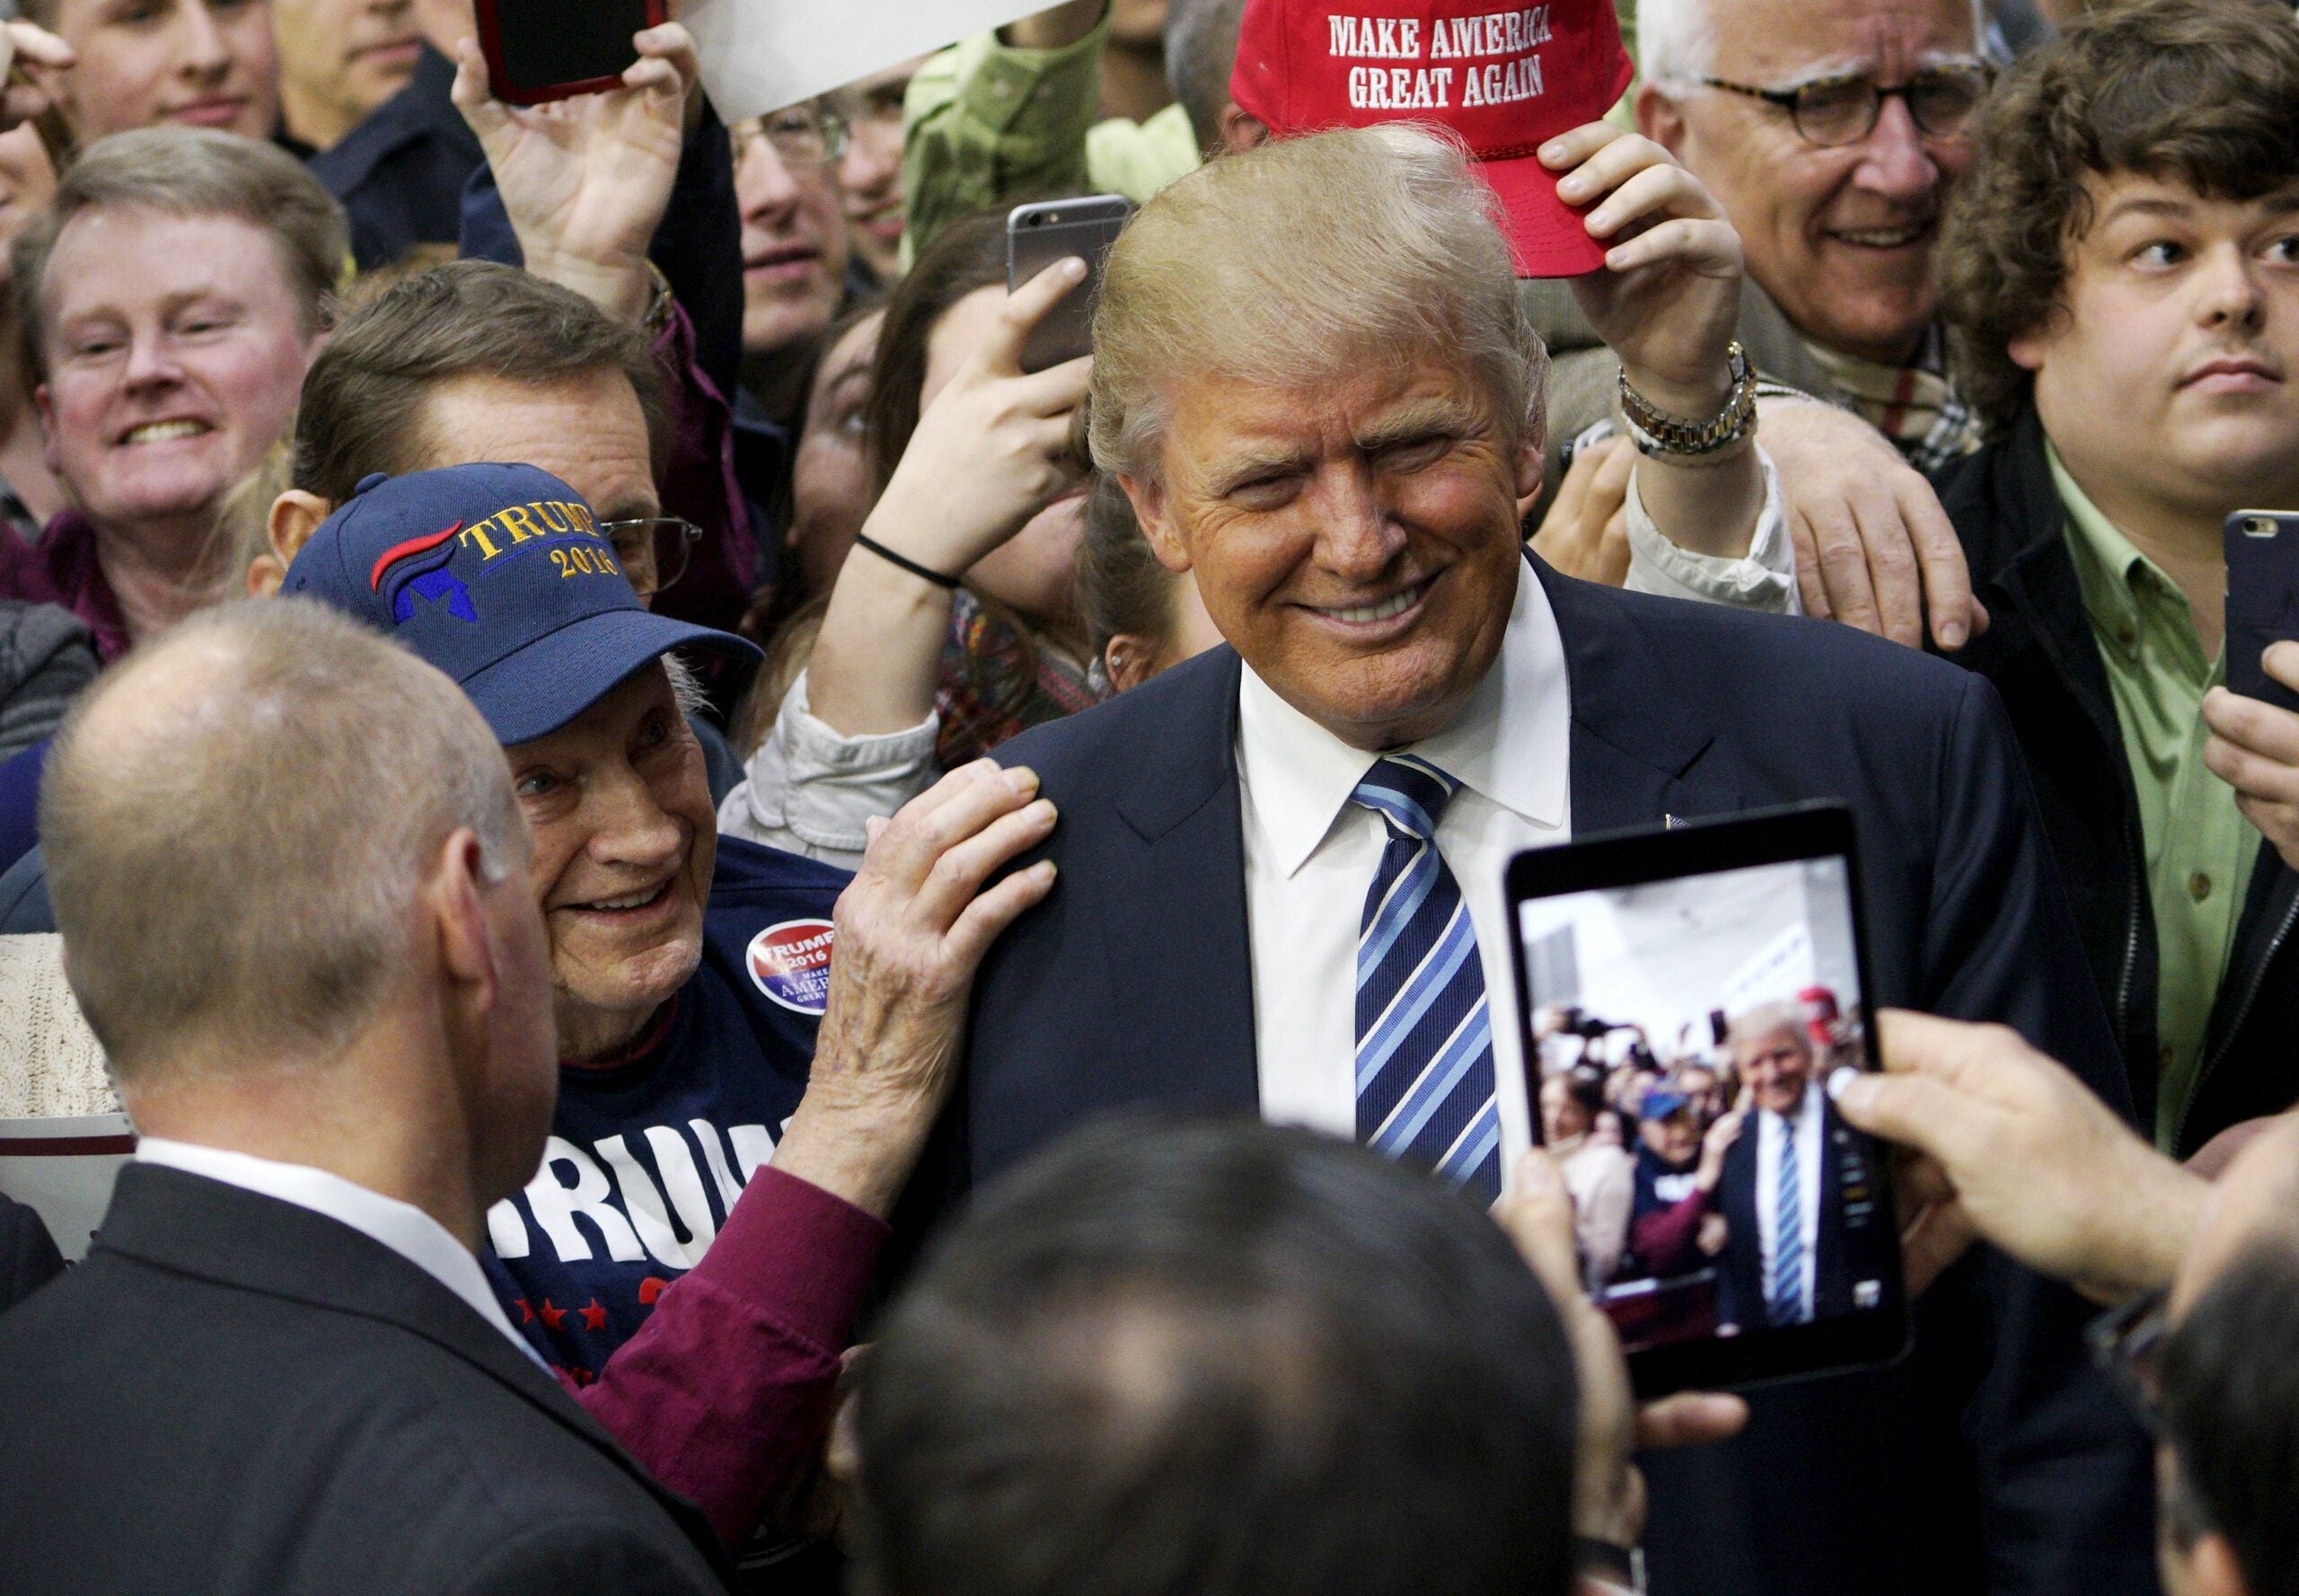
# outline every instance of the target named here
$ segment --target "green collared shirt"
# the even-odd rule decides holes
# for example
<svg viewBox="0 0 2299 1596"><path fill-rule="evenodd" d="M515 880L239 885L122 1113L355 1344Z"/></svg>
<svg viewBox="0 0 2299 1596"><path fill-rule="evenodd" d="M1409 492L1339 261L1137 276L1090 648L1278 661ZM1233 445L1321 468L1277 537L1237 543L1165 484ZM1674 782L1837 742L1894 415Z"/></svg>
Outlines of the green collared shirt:
<svg viewBox="0 0 2299 1596"><path fill-rule="evenodd" d="M2112 525L2083 492L2048 445L2047 453L2056 490L2066 513L2066 537L2114 701L2140 811L2159 961L2157 1142L2168 1149L2194 1085L2212 1008L2222 981L2260 838L2236 807L2233 789L2206 770L2202 754L2209 733L2199 714L2202 698L2224 679L2223 664L2204 657L2187 600L2176 584Z"/></svg>
<svg viewBox="0 0 2299 1596"><path fill-rule="evenodd" d="M1097 192L1121 192L1139 204L1200 163L1200 150L1185 110L1172 104L1143 122L1097 119L1100 91L1100 59L1109 24L1106 12L1092 32L1070 46L1048 51L1005 46L993 31L969 39L931 57L912 78L905 95L905 262L947 223L976 211L1035 198Z"/></svg>

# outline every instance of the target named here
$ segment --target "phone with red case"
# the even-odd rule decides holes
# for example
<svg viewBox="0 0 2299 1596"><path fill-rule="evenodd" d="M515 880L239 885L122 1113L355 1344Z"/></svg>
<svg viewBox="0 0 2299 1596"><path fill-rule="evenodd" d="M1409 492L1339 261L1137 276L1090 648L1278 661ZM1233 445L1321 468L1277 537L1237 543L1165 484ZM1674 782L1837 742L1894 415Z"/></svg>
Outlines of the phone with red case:
<svg viewBox="0 0 2299 1596"><path fill-rule="evenodd" d="M624 72L638 59L633 35L666 21L665 0L475 0L476 24L494 95L507 103L529 105L617 87Z"/></svg>

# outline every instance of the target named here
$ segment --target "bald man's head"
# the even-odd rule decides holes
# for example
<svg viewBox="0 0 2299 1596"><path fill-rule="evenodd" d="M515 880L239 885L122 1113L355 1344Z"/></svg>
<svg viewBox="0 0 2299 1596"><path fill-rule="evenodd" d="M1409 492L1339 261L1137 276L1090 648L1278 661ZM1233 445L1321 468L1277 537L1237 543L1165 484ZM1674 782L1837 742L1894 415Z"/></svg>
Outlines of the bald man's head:
<svg viewBox="0 0 2299 1596"><path fill-rule="evenodd" d="M524 869L526 843L499 747L468 700L447 677L386 639L307 600L226 605L196 616L106 675L70 716L47 763L40 803L48 884L74 992L124 1086L160 1071L215 1071L328 1060L347 1048L401 976L428 864L459 827L478 834L490 880Z"/></svg>

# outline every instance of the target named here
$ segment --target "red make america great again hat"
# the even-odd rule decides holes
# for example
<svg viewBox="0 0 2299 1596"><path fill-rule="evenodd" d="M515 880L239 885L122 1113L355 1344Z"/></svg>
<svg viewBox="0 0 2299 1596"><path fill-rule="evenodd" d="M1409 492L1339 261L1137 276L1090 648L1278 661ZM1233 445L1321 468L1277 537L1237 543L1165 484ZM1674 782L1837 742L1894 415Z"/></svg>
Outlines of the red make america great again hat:
<svg viewBox="0 0 2299 1596"><path fill-rule="evenodd" d="M1581 214L1558 200L1555 180L1534 154L1545 140L1604 116L1634 78L1634 66L1622 46L1613 0L1569 0L1499 10L1480 0L1247 0L1230 88L1234 101L1279 137L1395 121L1426 122L1452 129L1467 143L1478 172L1502 199L1507 235L1519 277L1570 277L1599 269L1605 249L1585 231Z"/></svg>

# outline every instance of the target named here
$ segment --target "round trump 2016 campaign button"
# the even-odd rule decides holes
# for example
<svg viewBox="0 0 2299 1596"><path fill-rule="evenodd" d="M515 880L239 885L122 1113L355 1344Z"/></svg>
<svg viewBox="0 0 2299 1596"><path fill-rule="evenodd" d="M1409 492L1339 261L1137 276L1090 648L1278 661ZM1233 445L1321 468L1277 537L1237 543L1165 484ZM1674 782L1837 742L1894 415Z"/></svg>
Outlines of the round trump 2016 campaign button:
<svg viewBox="0 0 2299 1596"><path fill-rule="evenodd" d="M796 1012L819 1017L824 1012L834 932L831 921L819 919L785 921L761 930L749 944L745 961L752 978L761 992L771 1001Z"/></svg>

